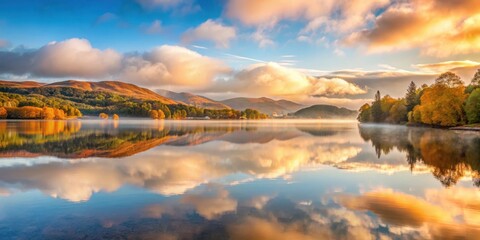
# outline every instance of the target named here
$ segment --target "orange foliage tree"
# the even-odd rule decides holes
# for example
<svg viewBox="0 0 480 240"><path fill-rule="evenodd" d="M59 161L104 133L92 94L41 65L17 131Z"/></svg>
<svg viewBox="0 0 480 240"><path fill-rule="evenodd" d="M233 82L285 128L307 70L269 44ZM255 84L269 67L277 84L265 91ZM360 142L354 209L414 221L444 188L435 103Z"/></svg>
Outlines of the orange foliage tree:
<svg viewBox="0 0 480 240"><path fill-rule="evenodd" d="M460 125L465 123L465 114L463 108L463 104L467 96L464 92L465 88L463 86L451 87L446 84L436 84L431 87L426 89L425 90L420 100L421 104L415 107L413 115L416 116L414 120L419 120L423 123L431 125L452 126Z"/></svg>
<svg viewBox="0 0 480 240"><path fill-rule="evenodd" d="M0 107L0 119L6 119L7 117L7 111L4 107Z"/></svg>

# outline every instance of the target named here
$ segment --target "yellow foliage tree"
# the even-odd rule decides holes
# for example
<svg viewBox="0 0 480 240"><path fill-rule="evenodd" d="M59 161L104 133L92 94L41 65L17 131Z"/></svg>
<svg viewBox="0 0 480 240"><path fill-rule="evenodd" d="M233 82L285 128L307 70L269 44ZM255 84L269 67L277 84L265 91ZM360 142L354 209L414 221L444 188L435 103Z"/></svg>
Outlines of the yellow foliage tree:
<svg viewBox="0 0 480 240"><path fill-rule="evenodd" d="M465 114L463 110L463 104L467 96L464 92L465 88L463 86L453 87L449 87L445 84L437 84L432 87L425 89L421 99L421 103L419 106L415 107L413 115L415 120L420 120L421 123L432 125L447 126L453 126L460 125L465 123Z"/></svg>
<svg viewBox="0 0 480 240"><path fill-rule="evenodd" d="M112 119L115 120L119 120L119 116L117 114L113 114Z"/></svg>

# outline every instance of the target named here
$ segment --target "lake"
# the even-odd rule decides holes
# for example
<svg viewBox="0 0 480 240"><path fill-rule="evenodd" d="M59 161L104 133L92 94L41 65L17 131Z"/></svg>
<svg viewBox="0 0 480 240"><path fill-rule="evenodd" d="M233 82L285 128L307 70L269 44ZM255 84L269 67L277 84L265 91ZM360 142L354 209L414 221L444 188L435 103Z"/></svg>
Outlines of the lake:
<svg viewBox="0 0 480 240"><path fill-rule="evenodd" d="M480 232L480 133L386 125L359 125L355 122L341 121L273 120L267 121L167 121L123 119L116 122L109 120L38 121L0 121L0 239L478 239Z"/></svg>

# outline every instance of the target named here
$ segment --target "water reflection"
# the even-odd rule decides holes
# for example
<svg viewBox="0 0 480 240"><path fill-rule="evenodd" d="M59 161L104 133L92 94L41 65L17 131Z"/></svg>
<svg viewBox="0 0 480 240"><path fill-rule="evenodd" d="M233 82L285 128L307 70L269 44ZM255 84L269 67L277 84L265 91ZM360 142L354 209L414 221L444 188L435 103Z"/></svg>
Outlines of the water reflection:
<svg viewBox="0 0 480 240"><path fill-rule="evenodd" d="M415 128L366 125L359 128L360 134L365 141L371 142L379 159L382 154L389 154L394 148L406 154L406 160L410 165L413 170L418 163L429 166L433 175L444 185L448 187L456 184L461 178L470 175L475 186L480 186L480 137L478 133L474 132L459 132L435 129Z"/></svg>
<svg viewBox="0 0 480 240"><path fill-rule="evenodd" d="M358 125L354 123L272 122L150 121L48 121L0 122L0 239L21 238L115 239L122 238L157 239L425 239L432 238L455 239L472 239L480 233L480 193L466 178L470 176L478 187L480 139L479 133L457 132L429 129L371 125Z"/></svg>

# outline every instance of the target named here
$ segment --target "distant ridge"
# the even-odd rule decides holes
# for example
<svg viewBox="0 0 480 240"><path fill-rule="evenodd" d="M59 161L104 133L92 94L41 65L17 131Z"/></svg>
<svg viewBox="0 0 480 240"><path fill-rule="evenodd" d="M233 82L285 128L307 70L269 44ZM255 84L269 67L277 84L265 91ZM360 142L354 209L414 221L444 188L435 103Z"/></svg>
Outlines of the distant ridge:
<svg viewBox="0 0 480 240"><path fill-rule="evenodd" d="M232 108L222 103L203 96L197 95L191 93L183 92L179 93L171 91L165 90L157 90L157 92L161 95L176 101L179 102L189 105L203 108L216 109L229 109Z"/></svg>
<svg viewBox="0 0 480 240"><path fill-rule="evenodd" d="M248 108L255 109L261 112L271 115L274 113L279 114L286 114L294 112L306 106L291 101L285 100L275 100L268 98L264 97L258 98L253 98L239 97L237 98L233 98L220 101L222 103L229 106L234 109L240 110L244 110Z"/></svg>
<svg viewBox="0 0 480 240"><path fill-rule="evenodd" d="M315 105L301 109L294 113L294 117L304 118L327 119L342 118L353 119L357 116L358 112L356 111L345 108L342 107L342 108L330 105Z"/></svg>

